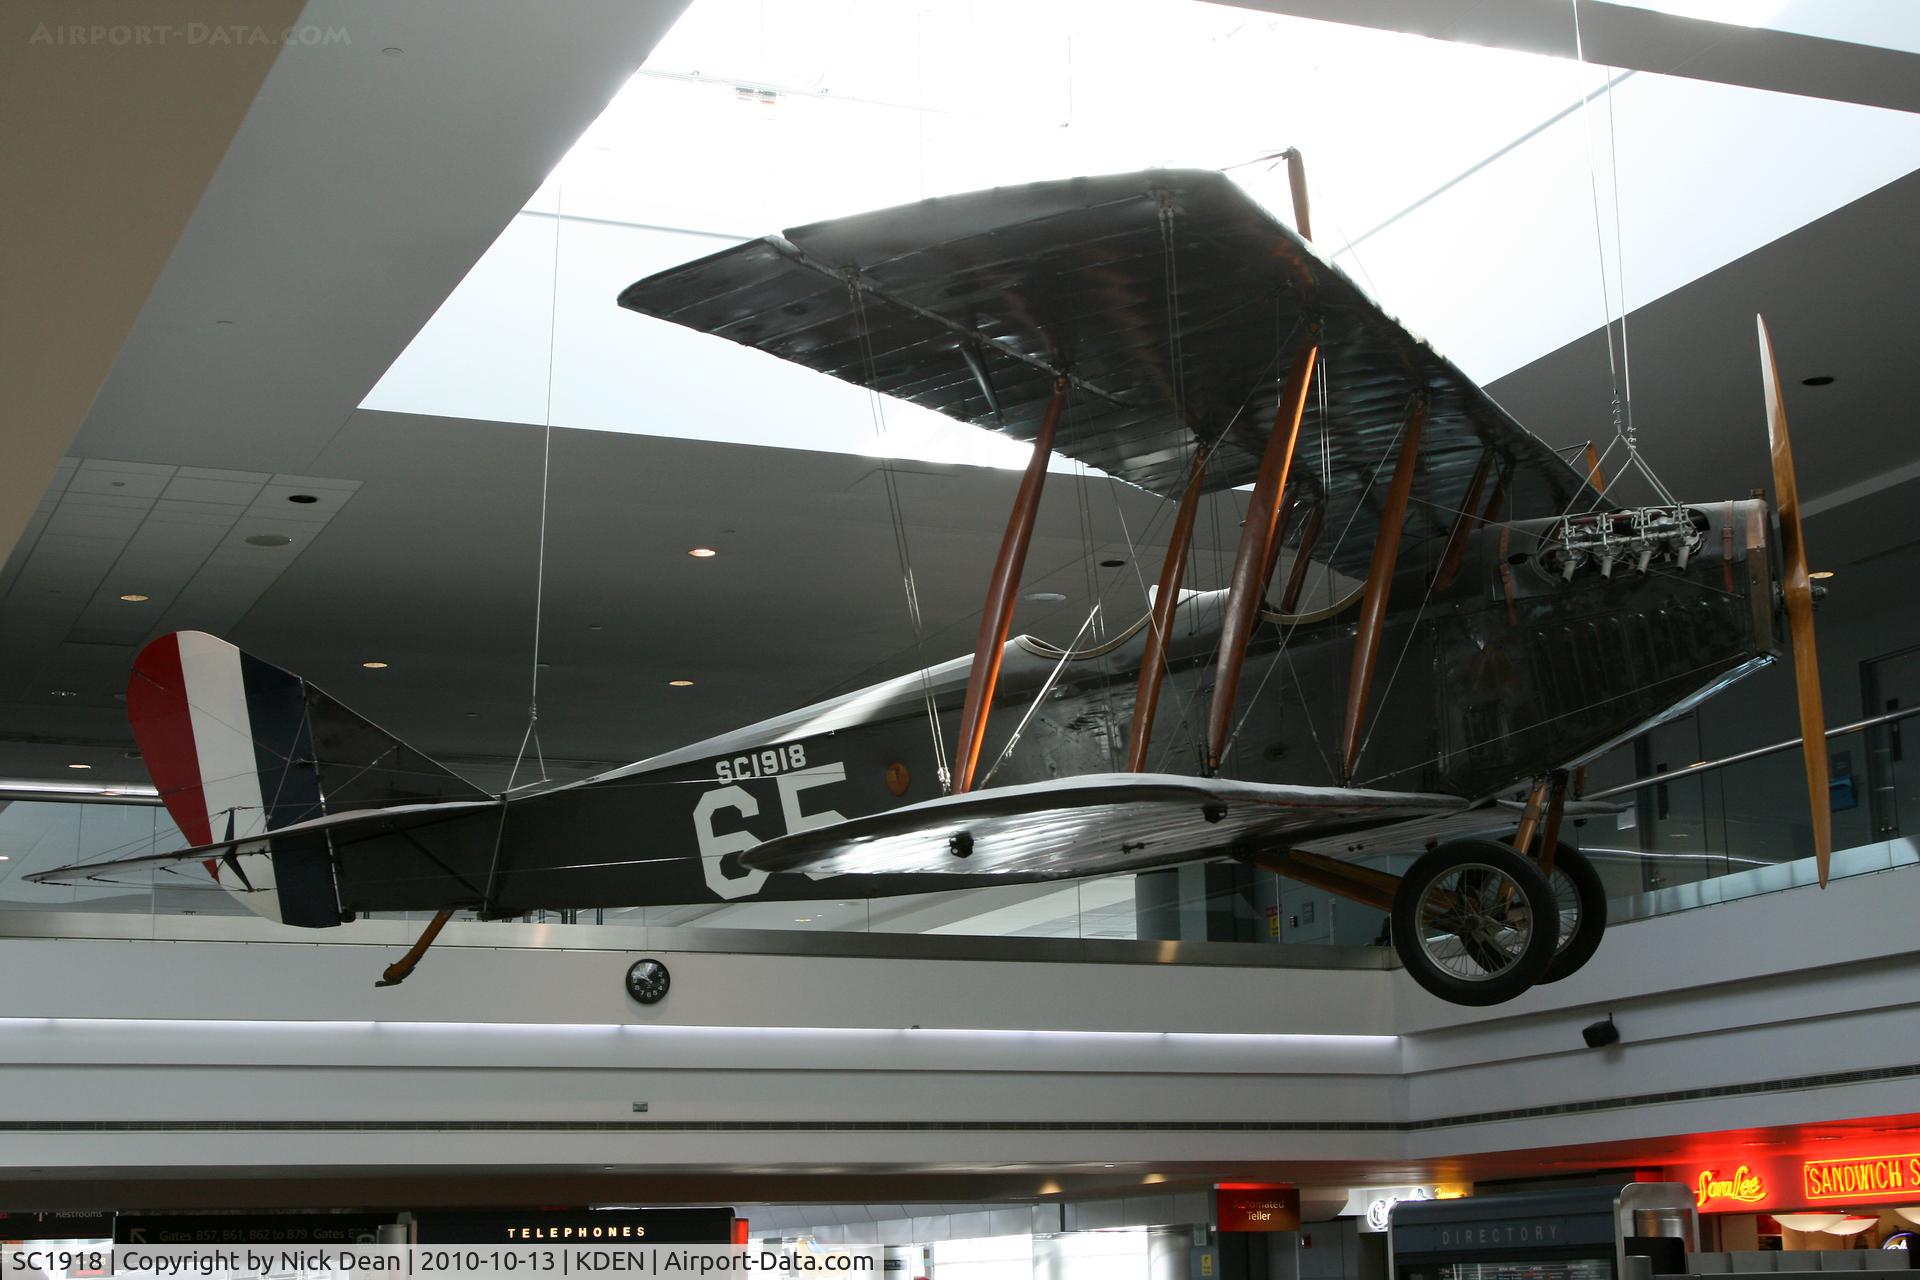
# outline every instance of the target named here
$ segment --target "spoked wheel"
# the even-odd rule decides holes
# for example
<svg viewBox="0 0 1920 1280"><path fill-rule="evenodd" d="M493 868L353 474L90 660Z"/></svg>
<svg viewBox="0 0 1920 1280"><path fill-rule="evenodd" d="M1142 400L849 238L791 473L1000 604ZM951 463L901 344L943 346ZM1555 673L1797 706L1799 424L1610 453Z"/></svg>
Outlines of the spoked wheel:
<svg viewBox="0 0 1920 1280"><path fill-rule="evenodd" d="M1411 976L1428 991L1452 1003L1482 1007L1510 1000L1540 979L1553 958L1559 930L1552 889L1537 863L1496 840L1473 839L1451 842L1421 856L1402 878L1392 905L1392 934L1395 948Z"/></svg>
<svg viewBox="0 0 1920 1280"><path fill-rule="evenodd" d="M1598 948L1607 924L1607 897L1602 880L1590 861L1563 840L1556 846L1553 870L1547 877L1559 917L1558 938L1555 952L1539 982L1552 983L1569 976L1584 966Z"/></svg>

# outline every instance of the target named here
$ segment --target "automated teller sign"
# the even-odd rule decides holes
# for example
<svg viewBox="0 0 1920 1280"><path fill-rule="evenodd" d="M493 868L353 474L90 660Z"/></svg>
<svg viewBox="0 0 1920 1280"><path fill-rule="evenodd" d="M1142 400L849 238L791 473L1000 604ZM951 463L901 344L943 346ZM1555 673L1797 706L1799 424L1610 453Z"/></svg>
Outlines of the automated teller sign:
<svg viewBox="0 0 1920 1280"><path fill-rule="evenodd" d="M1216 1228L1224 1232L1266 1232L1299 1231L1301 1224L1300 1198L1298 1188L1251 1184L1218 1184L1215 1191Z"/></svg>

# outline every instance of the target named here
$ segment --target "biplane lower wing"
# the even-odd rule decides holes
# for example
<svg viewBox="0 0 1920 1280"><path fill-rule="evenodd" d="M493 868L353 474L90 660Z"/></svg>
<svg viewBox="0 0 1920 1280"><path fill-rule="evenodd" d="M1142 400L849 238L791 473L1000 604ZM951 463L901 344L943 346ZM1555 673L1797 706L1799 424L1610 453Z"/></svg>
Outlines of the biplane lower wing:
<svg viewBox="0 0 1920 1280"><path fill-rule="evenodd" d="M1468 801L1456 796L1257 783L1166 774L1096 774L952 795L766 841L742 858L754 870L829 875L890 872L916 874L963 873L1040 880L1134 871L1226 854L1236 847L1353 831L1466 810Z"/></svg>

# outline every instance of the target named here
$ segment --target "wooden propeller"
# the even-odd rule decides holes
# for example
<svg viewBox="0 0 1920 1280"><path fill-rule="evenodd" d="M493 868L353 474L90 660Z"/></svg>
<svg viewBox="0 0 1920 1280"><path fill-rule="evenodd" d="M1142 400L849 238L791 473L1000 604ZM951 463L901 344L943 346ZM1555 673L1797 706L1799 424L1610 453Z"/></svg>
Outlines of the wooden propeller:
<svg viewBox="0 0 1920 1280"><path fill-rule="evenodd" d="M1756 316L1781 545L1782 588L1792 650L1819 883L1823 888L1828 882L1831 854L1831 815L1824 717L1814 633L1812 592L1793 463L1777 367L1764 317Z"/></svg>

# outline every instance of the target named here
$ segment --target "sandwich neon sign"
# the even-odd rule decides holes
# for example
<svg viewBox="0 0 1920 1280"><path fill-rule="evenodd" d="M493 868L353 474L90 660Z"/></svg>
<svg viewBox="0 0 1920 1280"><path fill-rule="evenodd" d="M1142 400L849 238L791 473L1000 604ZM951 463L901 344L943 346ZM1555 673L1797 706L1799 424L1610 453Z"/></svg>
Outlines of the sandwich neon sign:
<svg viewBox="0 0 1920 1280"><path fill-rule="evenodd" d="M1909 1195L1920 1188L1920 1153L1809 1161L1802 1166L1803 1190L1808 1201L1833 1200L1854 1200L1894 1195Z"/></svg>

